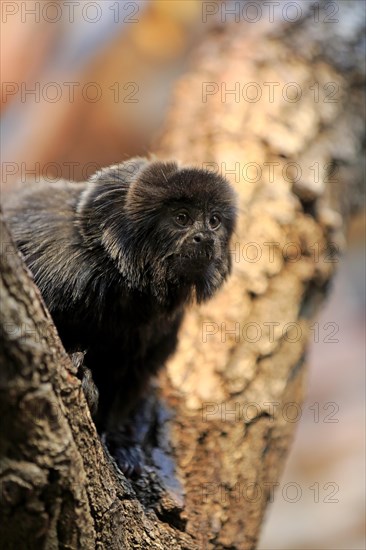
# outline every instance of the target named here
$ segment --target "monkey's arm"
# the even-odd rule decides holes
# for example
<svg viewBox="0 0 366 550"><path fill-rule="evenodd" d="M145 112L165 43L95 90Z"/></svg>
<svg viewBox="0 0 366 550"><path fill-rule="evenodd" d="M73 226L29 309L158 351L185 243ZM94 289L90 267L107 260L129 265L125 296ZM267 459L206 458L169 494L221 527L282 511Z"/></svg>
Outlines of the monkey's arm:
<svg viewBox="0 0 366 550"><path fill-rule="evenodd" d="M176 348L178 330L183 316L179 314L164 327L157 325L151 330L142 331L144 337L140 340L136 337L135 347L130 348L127 354L125 347L121 348L117 343L120 339L115 339L108 345L104 347L91 347L85 357L85 365L92 370L94 379L99 391L99 405L95 420L99 433L103 435L104 440L122 471L129 477L140 473L144 460L142 451L146 439L154 424L153 418L147 410L151 405L149 399L149 387L152 376L156 374ZM92 395L94 383L91 379L85 379L86 389L89 395L89 384L92 383L91 388Z"/></svg>

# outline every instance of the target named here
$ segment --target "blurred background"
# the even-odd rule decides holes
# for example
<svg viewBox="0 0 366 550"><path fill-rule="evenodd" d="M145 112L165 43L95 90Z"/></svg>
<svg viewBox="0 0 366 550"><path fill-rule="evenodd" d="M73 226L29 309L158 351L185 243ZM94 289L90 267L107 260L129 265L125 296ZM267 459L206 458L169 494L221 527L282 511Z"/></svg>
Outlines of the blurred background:
<svg viewBox="0 0 366 550"><path fill-rule="evenodd" d="M85 179L99 168L138 154L143 155L153 150L160 133L176 81L188 69L194 50L211 28L226 24L214 16L203 20L202 3L198 0L181 0L117 1L53 2L1 2L1 65L2 87L1 111L2 192L20 178L41 176L49 181L63 177L74 180ZM269 507L259 550L331 549L348 550L365 549L365 374L365 297L364 216L360 215L350 225L348 253L339 261L339 270L327 303L315 325L309 357L310 373L307 399L302 408L295 442L273 504ZM333 326L337 328L333 338L327 338Z"/></svg>

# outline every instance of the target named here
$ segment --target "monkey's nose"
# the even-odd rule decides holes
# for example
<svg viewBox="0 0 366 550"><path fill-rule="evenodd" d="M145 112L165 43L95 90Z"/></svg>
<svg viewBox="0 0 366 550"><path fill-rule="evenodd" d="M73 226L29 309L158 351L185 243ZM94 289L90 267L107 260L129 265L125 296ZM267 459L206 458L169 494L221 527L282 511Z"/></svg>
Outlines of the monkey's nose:
<svg viewBox="0 0 366 550"><path fill-rule="evenodd" d="M196 233L198 234L194 235L193 240L195 243L201 243L204 239L204 237L202 233Z"/></svg>
<svg viewBox="0 0 366 550"><path fill-rule="evenodd" d="M198 245L211 247L213 244L213 240L211 236L207 234L201 232L197 232L193 237L193 241L194 245Z"/></svg>

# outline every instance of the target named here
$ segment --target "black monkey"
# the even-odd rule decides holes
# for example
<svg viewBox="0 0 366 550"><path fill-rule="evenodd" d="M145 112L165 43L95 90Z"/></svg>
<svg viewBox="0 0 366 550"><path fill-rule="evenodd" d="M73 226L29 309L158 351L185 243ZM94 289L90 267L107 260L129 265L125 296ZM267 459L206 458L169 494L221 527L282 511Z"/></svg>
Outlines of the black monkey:
<svg viewBox="0 0 366 550"><path fill-rule="evenodd" d="M209 299L222 284L230 272L229 240L233 232L236 217L235 196L231 187L223 177L212 172L194 168L179 168L175 162L163 162L139 157L98 172L86 182L27 183L8 197L4 210L14 238L38 285L68 353L86 351L84 365L90 369L99 393L99 404L95 419L98 431L107 433L107 443L123 471L129 474L140 468L122 447L128 446L121 424L136 404L150 378L174 351L185 305L194 300L199 302ZM88 390L88 381L82 385Z"/></svg>

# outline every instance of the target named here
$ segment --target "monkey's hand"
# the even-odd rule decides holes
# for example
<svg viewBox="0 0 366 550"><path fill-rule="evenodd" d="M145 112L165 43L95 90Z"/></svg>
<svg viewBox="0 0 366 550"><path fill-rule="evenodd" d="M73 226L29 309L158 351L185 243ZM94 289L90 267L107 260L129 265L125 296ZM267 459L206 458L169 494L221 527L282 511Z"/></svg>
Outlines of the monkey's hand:
<svg viewBox="0 0 366 550"><path fill-rule="evenodd" d="M115 432L104 433L102 438L111 454L115 459L119 468L127 478L137 479L142 473L144 464L143 454L141 446L136 440L134 436L134 430L127 426Z"/></svg>
<svg viewBox="0 0 366 550"><path fill-rule="evenodd" d="M99 392L93 380L91 370L86 367L83 363L84 356L85 354L81 352L71 354L71 359L73 363L78 369L77 374L78 377L81 381L82 388L87 402L90 410L91 415L93 418L96 414L98 407L99 396Z"/></svg>
<svg viewBox="0 0 366 550"><path fill-rule="evenodd" d="M95 417L98 407L99 396L99 392L93 380L91 371L87 367L83 366L79 369L79 376L81 376L81 383L90 411L92 417Z"/></svg>

